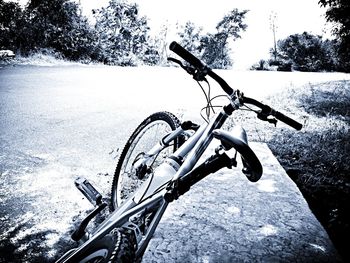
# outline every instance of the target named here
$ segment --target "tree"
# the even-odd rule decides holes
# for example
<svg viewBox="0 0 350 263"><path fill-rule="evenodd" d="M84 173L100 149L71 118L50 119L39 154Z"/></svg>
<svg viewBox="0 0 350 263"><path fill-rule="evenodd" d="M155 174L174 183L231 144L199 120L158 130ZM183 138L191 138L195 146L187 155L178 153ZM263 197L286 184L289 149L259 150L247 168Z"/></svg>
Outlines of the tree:
<svg viewBox="0 0 350 263"><path fill-rule="evenodd" d="M224 69L232 66L232 62L230 56L229 57L230 48L228 47L226 37L222 34L208 34L202 37L201 41L201 45L199 49L202 53L202 60L208 65L212 68Z"/></svg>
<svg viewBox="0 0 350 263"><path fill-rule="evenodd" d="M23 11L18 3L12 2L7 2L0 0L0 49L11 49L17 52L17 47L21 45L21 38L20 33L22 26L24 23Z"/></svg>
<svg viewBox="0 0 350 263"><path fill-rule="evenodd" d="M111 64L124 65L122 66L129 65L133 66L138 64L140 61L145 62L157 63L157 52L149 43L148 33L149 29L146 17L139 16L137 4L130 4L122 0L110 0L109 5L105 8L94 11L96 22L95 28L98 35L98 45L101 51L104 62Z"/></svg>
<svg viewBox="0 0 350 263"><path fill-rule="evenodd" d="M60 53L67 58L75 60L83 58L89 57L93 51L94 34L90 27L86 18L82 16L78 4L68 0L30 0L26 9L26 13L28 22L25 35L28 35L27 48L30 51L36 51L42 49L52 49L55 51Z"/></svg>
<svg viewBox="0 0 350 263"><path fill-rule="evenodd" d="M350 21L350 0L319 0L319 4L324 7L328 7L328 10L326 12L326 17L328 22L333 22L334 26L333 33L337 38L339 42L337 53L340 61L339 69L348 72L350 72Z"/></svg>
<svg viewBox="0 0 350 263"><path fill-rule="evenodd" d="M160 30L156 38L153 39L153 45L158 55L158 57L157 64L163 66L168 65L168 59L167 61L168 53L168 45L167 41L168 29L168 23L166 23L162 25Z"/></svg>
<svg viewBox="0 0 350 263"><path fill-rule="evenodd" d="M247 25L243 23L246 14L248 10L239 11L238 9L234 9L229 13L220 21L216 27L217 32L214 34L208 34L201 39L201 43L199 49L202 54L202 58L210 67L217 68L227 68L231 66L232 62L229 55L230 51L229 44L229 40L234 41L239 38L241 38L241 32L246 30Z"/></svg>
<svg viewBox="0 0 350 263"><path fill-rule="evenodd" d="M193 22L188 21L185 25L181 27L181 31L177 34L180 36L180 44L186 49L192 53L197 56L199 56L199 47L201 43L200 43L203 36L201 35L202 29L203 28L197 28Z"/></svg>
<svg viewBox="0 0 350 263"><path fill-rule="evenodd" d="M234 9L226 15L223 18L217 25L215 33L202 34L202 28L196 28L194 24L188 21L179 34L181 39L180 43L188 50L193 53L209 66L213 68L227 68L232 65L232 61L230 57L230 53L229 42L237 39L241 37L241 32L247 28L247 25L243 23L247 10L241 11Z"/></svg>
<svg viewBox="0 0 350 263"><path fill-rule="evenodd" d="M328 40L327 41L323 41L321 36L316 36L305 32L302 34L294 34L289 36L285 39L279 40L277 43L277 48L278 58L280 66L291 65L293 69L301 71L320 71L327 70L327 71L335 69L335 63L334 59L331 55L334 47L333 43Z"/></svg>

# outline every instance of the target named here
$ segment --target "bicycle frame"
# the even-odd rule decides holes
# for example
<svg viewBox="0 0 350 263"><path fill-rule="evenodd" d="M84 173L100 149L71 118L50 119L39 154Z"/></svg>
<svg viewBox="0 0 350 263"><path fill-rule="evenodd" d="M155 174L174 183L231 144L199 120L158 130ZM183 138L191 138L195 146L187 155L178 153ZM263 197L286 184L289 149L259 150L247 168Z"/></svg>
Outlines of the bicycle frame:
<svg viewBox="0 0 350 263"><path fill-rule="evenodd" d="M149 178L140 189L115 211L102 223L85 243L76 249L69 251L60 259L56 262L74 262L75 259L86 251L92 243L96 242L115 228L122 227L132 228L136 226L129 219L143 211L157 211L145 235L138 243L139 244L135 256L139 256L144 250L148 244L154 233L158 224L166 209L168 204L164 197L167 191L166 186L172 181L174 181L188 174L194 167L203 153L207 148L214 137L213 130L220 129L230 114L226 113L223 109L214 116L209 123L203 124L172 156L178 158L183 158L187 156L185 160L176 173L172 175L162 174L157 174L158 167L155 172L155 176ZM149 157L159 152L163 149L162 144L167 144L175 139L181 134L186 131L179 127L163 139L163 143L158 144L145 155ZM159 177L163 177L163 180L157 180ZM165 162L161 165L167 165ZM144 162L148 161L145 158Z"/></svg>
<svg viewBox="0 0 350 263"><path fill-rule="evenodd" d="M205 76L209 76L218 83L228 96L230 103L222 108L209 122L200 126L193 135L160 165L155 170L134 194L113 212L108 217L80 247L70 250L57 261L58 263L67 262L77 262L79 257L84 255L84 253L103 237L107 235L115 228L127 228L134 231L137 241L136 259L140 257L146 248L158 225L166 209L168 204L186 192L196 183L208 175L215 172L224 167L237 166L236 155L232 159L223 152L233 148L242 156L243 169L242 171L251 182L255 182L259 180L262 174L262 166L255 154L248 145L245 130L240 128L236 135L220 129L231 114L245 104L255 105L259 110L249 109L257 114L259 119L276 125L277 119L298 130L302 129L302 124L264 104L245 96L239 90L234 90L220 77L193 55L176 42L172 42L169 46L171 50L189 63L189 67L184 65L178 60L171 58L169 60L177 63L198 81L206 81ZM165 137L133 164L137 168L152 163L152 157L156 157L162 150L186 132L186 128L179 127ZM220 147L215 150L215 154L196 167L196 165L200 158L214 138L219 139L221 143ZM135 219L141 219L152 214L151 221L144 230L142 234L139 226L135 224ZM211 107L211 102L209 98L207 107ZM147 225L141 222L142 228ZM103 250L97 252L102 254Z"/></svg>

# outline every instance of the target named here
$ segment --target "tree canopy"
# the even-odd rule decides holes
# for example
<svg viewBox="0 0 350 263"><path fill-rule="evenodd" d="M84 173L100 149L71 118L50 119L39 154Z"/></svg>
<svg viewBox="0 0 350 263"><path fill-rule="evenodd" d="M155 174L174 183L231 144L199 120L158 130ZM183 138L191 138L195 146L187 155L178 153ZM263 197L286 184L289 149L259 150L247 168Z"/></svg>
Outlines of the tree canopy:
<svg viewBox="0 0 350 263"><path fill-rule="evenodd" d="M23 40L20 35L21 29L22 24L23 26L22 10L18 3L12 2L5 2L4 0L0 0L0 49L11 49L16 50L17 46L21 46Z"/></svg>
<svg viewBox="0 0 350 263"><path fill-rule="evenodd" d="M339 42L338 51L337 49L338 56L341 62L342 70L350 72L350 21L350 0L319 0L319 4L324 7L328 7L326 14L327 21L333 23L333 33L337 38Z"/></svg>
<svg viewBox="0 0 350 263"><path fill-rule="evenodd" d="M136 65L138 60L146 62L151 58L147 55L153 55L157 56L156 51L151 47L148 35L149 28L148 26L146 17L139 15L137 4L130 4L121 0L111 0L106 8L94 11L94 15L96 19L95 31L98 36L98 45L108 63L123 65ZM157 63L157 59L153 57L153 63Z"/></svg>
<svg viewBox="0 0 350 263"><path fill-rule="evenodd" d="M147 17L140 14L138 5L125 0L109 0L107 6L93 10L94 21L89 21L83 16L78 2L69 0L29 0L26 6L22 7L17 3L0 0L0 49L11 49L18 54L27 55L34 53L45 53L75 61L96 61L114 65L131 66L142 64L147 64L151 65L164 63L166 54L164 47L165 40L160 39L165 37L166 33L151 37ZM241 37L241 33L248 27L244 22L246 10L233 9L217 23L216 32L203 34L202 29L189 22L184 26L179 34L183 45L202 59L205 63L214 68L228 68L233 64L230 55L230 43Z"/></svg>
<svg viewBox="0 0 350 263"><path fill-rule="evenodd" d="M306 32L305 32L301 34L294 34L289 36L285 39L279 40L277 43L277 52L278 58L283 64L289 63L295 70L304 71L313 71L334 70L335 66L334 56L331 56L332 52L332 43L328 40L324 41L321 36L316 36Z"/></svg>
<svg viewBox="0 0 350 263"><path fill-rule="evenodd" d="M244 22L245 16L248 11L246 10L241 11L237 9L233 9L219 21L216 27L216 32L212 33L202 34L202 28L196 28L194 24L190 22L186 23L179 35L181 39L181 44L190 51L199 57L209 66L213 68L229 68L232 64L232 60L230 56L230 50L229 43L232 42L241 37L241 33L246 30L247 26Z"/></svg>

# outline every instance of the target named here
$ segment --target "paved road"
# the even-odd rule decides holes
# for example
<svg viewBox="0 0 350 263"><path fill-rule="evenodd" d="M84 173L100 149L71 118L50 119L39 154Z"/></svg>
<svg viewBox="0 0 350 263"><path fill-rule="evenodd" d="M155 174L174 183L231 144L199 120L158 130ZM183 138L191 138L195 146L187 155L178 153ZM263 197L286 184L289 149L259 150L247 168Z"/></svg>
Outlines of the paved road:
<svg viewBox="0 0 350 263"><path fill-rule="evenodd" d="M45 67L19 66L0 68L0 214L0 262L50 262L64 249L71 244L67 233L90 206L80 195L73 185L74 178L83 175L96 184L101 192L105 194L109 193L110 182L114 169L118 152L131 132L142 119L156 110L169 110L184 116L192 116L203 103L201 91L194 86L190 78L186 78L179 69L130 69L98 66L90 67L79 66ZM194 215L186 214L191 220L192 228L198 223ZM245 88L253 94L251 82L247 81ZM257 95L268 95L267 89L256 91ZM269 86L271 92L277 88L276 83ZM284 77L284 86L291 85ZM169 90L175 90L175 94L169 94ZM232 206L232 214L238 211ZM212 262L204 258L201 262ZM266 231L275 231L270 229L268 224ZM151 260L149 252L146 260ZM166 239L170 245L172 239ZM182 84L178 87L177 80ZM170 81L170 75L175 81Z"/></svg>
<svg viewBox="0 0 350 263"><path fill-rule="evenodd" d="M0 140L1 149L0 156L0 241L0 262L13 258L29 262L52 261L57 252L57 242L67 242L67 233L76 217L91 207L74 188L74 177L85 176L92 179L104 194L109 193L111 177L114 171L119 148L123 146L127 138L138 123L159 106L141 105L142 101L133 99L138 93L147 102L146 89L132 90L130 85L132 77L130 72L123 74L123 69L97 67L93 69L86 67L16 67L0 69L0 121L1 125ZM60 240L62 235L66 235L65 240Z"/></svg>

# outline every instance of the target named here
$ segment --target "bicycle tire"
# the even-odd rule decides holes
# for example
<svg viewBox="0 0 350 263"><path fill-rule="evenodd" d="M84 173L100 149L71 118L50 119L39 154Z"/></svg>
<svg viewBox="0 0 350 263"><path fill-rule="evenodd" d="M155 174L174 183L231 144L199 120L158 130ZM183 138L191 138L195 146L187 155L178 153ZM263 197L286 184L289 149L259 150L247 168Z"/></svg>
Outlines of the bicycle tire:
<svg viewBox="0 0 350 263"><path fill-rule="evenodd" d="M76 259L76 262L81 263L127 263L138 262L135 255L136 247L137 247L136 240L134 233L130 230L124 229L113 229L111 232L102 238L97 242L93 243L91 246L80 258Z"/></svg>
<svg viewBox="0 0 350 263"><path fill-rule="evenodd" d="M115 210L119 206L139 188L143 181L145 181L149 176L149 174L142 179L138 179L133 170L126 170L132 168L132 163L136 160L139 155L148 151L168 133L180 126L180 121L174 114L164 111L153 113L148 117L137 127L128 140L122 151L117 164L113 179L111 193L111 210ZM152 170L160 164L168 155L172 153L182 144L184 139L180 137L175 140L173 146L163 149L161 153L156 156L152 165ZM164 130L160 131L155 129L157 124L163 126ZM147 136L151 136L147 142ZM144 146L140 144L144 142ZM131 164L131 168L127 166ZM151 134L156 131L156 134Z"/></svg>

